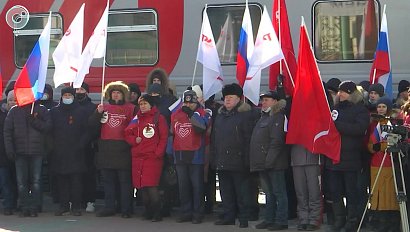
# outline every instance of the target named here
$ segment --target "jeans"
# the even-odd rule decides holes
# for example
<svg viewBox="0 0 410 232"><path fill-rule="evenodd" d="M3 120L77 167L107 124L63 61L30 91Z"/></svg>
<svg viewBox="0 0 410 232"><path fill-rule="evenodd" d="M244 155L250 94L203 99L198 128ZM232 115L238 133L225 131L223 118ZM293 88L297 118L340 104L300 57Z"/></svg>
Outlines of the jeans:
<svg viewBox="0 0 410 232"><path fill-rule="evenodd" d="M180 203L181 216L192 216L196 218L201 218L203 213L204 205L204 166L201 164L177 164L176 167L178 178L179 193Z"/></svg>
<svg viewBox="0 0 410 232"><path fill-rule="evenodd" d="M18 194L19 198L19 204L23 210L37 210L41 205L41 178L42 160L42 156L35 155L29 156L18 155L15 161L17 181Z"/></svg>
<svg viewBox="0 0 410 232"><path fill-rule="evenodd" d="M0 167L0 192L1 192L4 199L3 204L4 208L7 209L13 209L14 207L15 195L13 189L12 182L12 178L11 171L9 167Z"/></svg>
<svg viewBox="0 0 410 232"><path fill-rule="evenodd" d="M121 213L126 213L130 214L132 211L131 206L132 208L132 201L133 191L131 177L131 170L102 169L101 172L103 178L103 182L105 195L104 199L105 201L105 208L115 211L116 207L116 182L118 179L120 189L119 193L120 195Z"/></svg>
<svg viewBox="0 0 410 232"><path fill-rule="evenodd" d="M250 175L248 172L226 171L218 171L219 183L220 191L224 213L224 220L229 221L234 221L237 214L237 210L239 210L238 219L242 222L247 222L249 219L250 204L251 200L249 189L250 189Z"/></svg>
<svg viewBox="0 0 410 232"><path fill-rule="evenodd" d="M261 184L266 194L265 219L266 222L273 222L280 225L288 225L288 201L286 187L285 170L278 171L272 170L268 170L260 172Z"/></svg>

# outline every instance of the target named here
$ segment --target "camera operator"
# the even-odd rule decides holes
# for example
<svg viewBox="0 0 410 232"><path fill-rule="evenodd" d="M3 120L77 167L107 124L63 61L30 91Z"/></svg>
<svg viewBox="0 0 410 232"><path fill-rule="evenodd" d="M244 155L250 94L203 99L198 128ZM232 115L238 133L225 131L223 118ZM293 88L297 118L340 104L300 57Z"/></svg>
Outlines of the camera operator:
<svg viewBox="0 0 410 232"><path fill-rule="evenodd" d="M400 224L399 206L396 197L394 185L394 179L392 169L392 164L389 153L387 153L384 162L382 162L384 156L388 145L386 139L387 133L381 131L381 125L388 125L389 121L386 117L390 116L392 108L392 101L386 97L381 97L377 103L377 115L373 116L370 128L370 137L368 145L368 149L372 155L371 160L371 167L370 171L371 175L371 187L375 187L370 200L371 205L370 209L374 211L375 220L372 220L372 225L379 231L398 231ZM381 169L376 185L374 186L376 178L379 169Z"/></svg>

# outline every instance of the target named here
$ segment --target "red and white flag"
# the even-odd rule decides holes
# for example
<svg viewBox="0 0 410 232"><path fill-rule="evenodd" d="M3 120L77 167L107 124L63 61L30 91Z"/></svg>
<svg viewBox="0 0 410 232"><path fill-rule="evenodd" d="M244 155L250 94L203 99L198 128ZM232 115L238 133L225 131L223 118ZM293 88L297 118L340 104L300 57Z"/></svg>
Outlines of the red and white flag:
<svg viewBox="0 0 410 232"><path fill-rule="evenodd" d="M331 159L336 163L340 161L341 138L332 119L330 110L316 61L313 52L305 24L303 21L300 30L300 37L298 59L297 74L291 109L291 112L288 127L288 131L286 140L287 144L298 144L303 146L312 153L325 155Z"/></svg>
<svg viewBox="0 0 410 232"><path fill-rule="evenodd" d="M55 67L54 77L53 77L55 88L64 83L73 82L77 75L78 71L81 66L81 57L83 45L83 38L84 16L84 9L85 5L84 2L67 30L52 55Z"/></svg>
<svg viewBox="0 0 410 232"><path fill-rule="evenodd" d="M107 0L107 4L105 9L89 40L82 53L82 66L79 70L77 77L74 81L73 86L75 88L80 88L84 80L85 75L89 73L89 69L94 58L102 58L105 56L106 48L107 35L108 17L109 1Z"/></svg>
<svg viewBox="0 0 410 232"><path fill-rule="evenodd" d="M279 42L274 29L270 18L265 6L261 19L255 43L254 50L249 63L248 73L247 74L244 85L243 90L244 95L256 105L258 105L259 101L260 90L261 74L261 70L280 60L284 58Z"/></svg>
<svg viewBox="0 0 410 232"><path fill-rule="evenodd" d="M222 90L223 84L223 78L221 66L215 42L206 9L205 9L203 13L203 19L200 38L199 43L197 57L197 61L203 64L203 90L204 100L206 100L214 94Z"/></svg>
<svg viewBox="0 0 410 232"><path fill-rule="evenodd" d="M272 90L276 89L278 85L278 76L281 72L284 76L283 83L284 88L287 95L292 96L294 88L294 84L296 73L297 64L293 47L292 39L290 31L285 0L274 0L273 7L272 16L272 20L274 28L278 36L285 59L272 65L271 64L269 75L269 88ZM287 63L290 73L289 73L285 63Z"/></svg>

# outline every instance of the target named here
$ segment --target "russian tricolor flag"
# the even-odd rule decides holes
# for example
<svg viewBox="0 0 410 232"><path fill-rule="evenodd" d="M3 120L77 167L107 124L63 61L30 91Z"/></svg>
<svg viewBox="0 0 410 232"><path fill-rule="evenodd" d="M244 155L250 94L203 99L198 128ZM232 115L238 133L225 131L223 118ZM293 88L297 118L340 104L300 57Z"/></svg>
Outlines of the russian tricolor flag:
<svg viewBox="0 0 410 232"><path fill-rule="evenodd" d="M176 111L180 108L181 108L183 103L181 98L178 98L177 101L176 101L168 108L171 113L177 112Z"/></svg>
<svg viewBox="0 0 410 232"><path fill-rule="evenodd" d="M243 87L245 81L249 66L249 61L251 58L254 48L254 43L252 25L250 14L248 7L248 3L246 1L246 5L243 18L242 25L240 32L238 47L237 58L237 72L236 76L240 86Z"/></svg>
<svg viewBox="0 0 410 232"><path fill-rule="evenodd" d="M17 103L20 107L34 102L42 97L44 90L47 72L48 61L49 55L50 33L51 27L51 12L47 23L45 27L26 62L17 79L14 88Z"/></svg>
<svg viewBox="0 0 410 232"><path fill-rule="evenodd" d="M379 83L383 85L385 89L385 94L391 99L393 98L392 77L392 73L390 59L389 44L387 23L387 19L385 11L386 7L385 5L382 18L379 36L379 40L377 46L373 63L370 74L370 83L374 84L375 83Z"/></svg>

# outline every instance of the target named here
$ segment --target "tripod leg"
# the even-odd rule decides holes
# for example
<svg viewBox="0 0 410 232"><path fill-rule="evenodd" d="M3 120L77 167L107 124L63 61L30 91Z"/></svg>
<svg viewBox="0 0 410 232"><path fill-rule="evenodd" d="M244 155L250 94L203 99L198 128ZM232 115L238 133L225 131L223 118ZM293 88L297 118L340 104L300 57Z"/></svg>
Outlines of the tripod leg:
<svg viewBox="0 0 410 232"><path fill-rule="evenodd" d="M392 164L393 177L395 189L400 211L401 221L402 231L405 232L409 232L409 226L407 214L407 209L406 205L407 197L405 188L405 184L403 170L402 162L401 157L405 155L400 151L399 153L396 153L398 158L399 164L401 182L402 186L400 186L404 189L400 190L397 184L397 180L395 166L393 154L393 152L390 153Z"/></svg>

